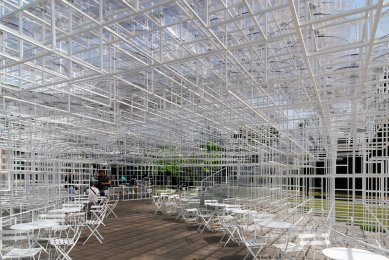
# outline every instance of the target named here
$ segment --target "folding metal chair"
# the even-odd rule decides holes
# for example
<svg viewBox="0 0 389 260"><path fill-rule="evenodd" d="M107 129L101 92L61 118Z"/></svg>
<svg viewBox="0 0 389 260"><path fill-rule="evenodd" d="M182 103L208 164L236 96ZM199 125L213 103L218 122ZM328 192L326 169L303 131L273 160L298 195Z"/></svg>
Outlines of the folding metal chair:
<svg viewBox="0 0 389 260"><path fill-rule="evenodd" d="M110 214L113 214L117 219L117 216L114 211L114 209L115 209L117 205L119 200L118 199L118 198L110 200L107 203L108 210L106 215L106 219Z"/></svg>
<svg viewBox="0 0 389 260"><path fill-rule="evenodd" d="M241 241L245 246L247 248L248 252L244 258L243 260L244 260L250 255L252 255L253 259L258 260L257 256L258 256L265 247L267 244L266 240L263 238L255 238L257 237L250 238L246 238L246 235L243 227L239 226L238 225L237 232Z"/></svg>
<svg viewBox="0 0 389 260"><path fill-rule="evenodd" d="M297 258L301 256L305 257L304 246L301 245L295 241L298 236L298 234L300 230L296 229L293 229L288 231L285 235L277 239L275 243L271 245L276 248L278 251L282 259L286 259Z"/></svg>
<svg viewBox="0 0 389 260"><path fill-rule="evenodd" d="M185 209L183 214L182 217L185 222L185 223L190 224L198 224L199 212L198 208L187 208L189 209Z"/></svg>
<svg viewBox="0 0 389 260"><path fill-rule="evenodd" d="M200 203L200 199L189 198L187 207L184 211L183 214L183 218L186 223L198 223Z"/></svg>
<svg viewBox="0 0 389 260"><path fill-rule="evenodd" d="M102 217L102 220L101 225L105 226L105 223L103 222L108 216L109 207L111 207L107 204L109 204L109 200L107 199L105 199L101 201L99 205L92 205L91 208L90 212L91 214L91 219L94 218L98 218ZM104 209L105 210L104 215L101 215L101 211L102 213Z"/></svg>
<svg viewBox="0 0 389 260"><path fill-rule="evenodd" d="M154 211L154 215L155 215L159 212L161 212L163 214L162 208L163 204L162 200L161 202L161 197L157 195L153 195L155 196L152 196L152 201L155 208Z"/></svg>
<svg viewBox="0 0 389 260"><path fill-rule="evenodd" d="M206 214L199 212L201 211L196 211L198 212L198 216L200 220L200 224L197 230L201 233L203 233L205 229L210 230L208 231L213 231L212 227L211 226L211 221L213 220L214 216L213 214L209 213L204 213Z"/></svg>
<svg viewBox="0 0 389 260"><path fill-rule="evenodd" d="M90 231L91 232L90 234L84 242L83 244L84 244L89 240L92 235L96 237L97 240L101 243L102 243L103 236L101 234L98 230L98 229L100 225L104 225L103 221L106 215L108 208L107 204L105 204L101 207L96 209L92 209L89 211L93 214L91 214L91 219L85 221L85 224Z"/></svg>
<svg viewBox="0 0 389 260"><path fill-rule="evenodd" d="M238 230L238 225L237 223L232 216L229 215L225 216L218 216L221 227L222 232L224 233L222 237L219 242L220 244L224 244L224 247L231 241L238 244L240 240L237 232ZM227 240L224 243L223 239L227 236Z"/></svg>
<svg viewBox="0 0 389 260"><path fill-rule="evenodd" d="M50 238L49 243L52 247L53 246L58 255L57 259L66 259L71 260L70 256L69 255L70 252L74 247L79 239L82 230L80 225L73 226L69 225L67 225L67 227L60 231L58 236L54 236Z"/></svg>
<svg viewBox="0 0 389 260"><path fill-rule="evenodd" d="M169 195L167 199L163 201L163 213L169 215L176 214L178 210L179 200L179 195L175 194L171 195Z"/></svg>
<svg viewBox="0 0 389 260"><path fill-rule="evenodd" d="M36 248L32 247L31 243L30 238L27 233L29 231L9 230L0 230L0 259L12 259L31 258L35 259L36 255L39 258L42 248L43 247ZM3 248L7 248L7 249L3 251ZM5 243L8 246L4 246Z"/></svg>
<svg viewBox="0 0 389 260"><path fill-rule="evenodd" d="M176 219L176 221L181 218L183 219L184 214L186 209L188 208L189 204L189 200L187 199L182 199L181 197L181 199L177 201L177 207L176 205L177 215L175 221Z"/></svg>
<svg viewBox="0 0 389 260"><path fill-rule="evenodd" d="M331 243L329 239L330 235L329 233L322 233L318 232L320 233L304 233L297 235L300 240L299 245L305 248L307 252L304 253L307 254L309 250L310 251L312 252L312 259L315 259L315 257L317 249L321 250L320 251L324 248L328 247Z"/></svg>
<svg viewBox="0 0 389 260"><path fill-rule="evenodd" d="M82 232L84 225L86 216L86 212L79 212L77 213L72 213L66 216L66 223L60 224L51 228L50 233L49 241L48 245L55 249L57 255L56 259L71 259L69 255L70 252L74 247L78 241Z"/></svg>

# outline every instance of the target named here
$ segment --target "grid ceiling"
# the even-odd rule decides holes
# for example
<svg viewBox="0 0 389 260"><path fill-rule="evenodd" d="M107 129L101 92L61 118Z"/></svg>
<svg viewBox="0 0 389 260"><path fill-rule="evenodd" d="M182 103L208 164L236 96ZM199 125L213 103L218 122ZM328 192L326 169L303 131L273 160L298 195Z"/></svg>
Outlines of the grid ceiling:
<svg viewBox="0 0 389 260"><path fill-rule="evenodd" d="M174 1L112 0L20 1L4 0L0 7L0 48L2 141L5 145L27 149L45 149L49 147L66 152L113 155L118 154L157 154L160 147L176 147L182 152L200 152L205 138L226 146L234 144L234 136L242 133L280 139L276 146L262 143L263 147L272 147L282 153L302 154L315 159L331 151L360 151L366 141L373 139L380 128L387 123L388 100L389 18L389 1L361 0L312 1L216 0ZM240 144L240 151L255 150L255 146Z"/></svg>

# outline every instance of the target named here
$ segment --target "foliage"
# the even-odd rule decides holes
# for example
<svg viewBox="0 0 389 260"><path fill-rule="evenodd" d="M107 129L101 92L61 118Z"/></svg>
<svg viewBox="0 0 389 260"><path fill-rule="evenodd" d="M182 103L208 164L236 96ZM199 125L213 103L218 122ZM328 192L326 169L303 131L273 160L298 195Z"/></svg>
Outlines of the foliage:
<svg viewBox="0 0 389 260"><path fill-rule="evenodd" d="M183 158L178 158L172 149L168 148L161 149L160 153L162 157L170 157L167 159L163 159L156 162L157 168L156 166L157 171L167 176L171 176L174 182L184 182L193 183L200 180L199 177L203 178L205 173L207 175L220 171L222 162L220 158L221 158L221 153L218 153L223 150L222 146L214 142L208 142L200 147L206 149L207 153L207 159ZM189 164L198 164L199 159L202 161L204 166L184 166Z"/></svg>
<svg viewBox="0 0 389 260"><path fill-rule="evenodd" d="M175 173L180 172L182 171L182 167L178 161L174 160L166 160L158 162L158 171L163 172L167 174L171 175Z"/></svg>
<svg viewBox="0 0 389 260"><path fill-rule="evenodd" d="M278 143L279 141L280 136L279 131L275 128L271 126L261 125L251 127L247 126L240 126L238 132L238 134L234 134L232 138L238 139L242 139L247 140L248 144L255 145L259 143L271 146Z"/></svg>
<svg viewBox="0 0 389 260"><path fill-rule="evenodd" d="M220 145L210 142L208 143L207 143L206 147L208 152L215 151L221 151L222 149L222 147Z"/></svg>

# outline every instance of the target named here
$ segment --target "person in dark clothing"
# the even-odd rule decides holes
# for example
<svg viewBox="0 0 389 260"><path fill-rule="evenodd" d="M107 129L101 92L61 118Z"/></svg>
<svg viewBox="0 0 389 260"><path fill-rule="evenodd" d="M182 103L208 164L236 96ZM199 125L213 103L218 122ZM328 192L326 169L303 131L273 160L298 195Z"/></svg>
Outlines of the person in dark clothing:
<svg viewBox="0 0 389 260"><path fill-rule="evenodd" d="M135 176L131 176L130 183L131 186L136 186L136 180Z"/></svg>
<svg viewBox="0 0 389 260"><path fill-rule="evenodd" d="M67 174L64 179L65 183L65 188L67 188L71 185L68 184L72 184L73 180L72 182L72 175L69 169L67 173Z"/></svg>
<svg viewBox="0 0 389 260"><path fill-rule="evenodd" d="M108 189L111 185L111 181L107 175L106 174L104 170L99 170L98 174L96 178L97 178L97 187L100 191L100 195L103 196L108 196Z"/></svg>

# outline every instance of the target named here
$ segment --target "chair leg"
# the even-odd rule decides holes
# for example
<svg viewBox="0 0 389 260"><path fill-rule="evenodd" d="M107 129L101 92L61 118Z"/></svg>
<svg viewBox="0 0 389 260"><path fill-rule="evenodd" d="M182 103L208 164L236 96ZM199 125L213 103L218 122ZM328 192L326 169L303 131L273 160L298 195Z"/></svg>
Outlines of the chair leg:
<svg viewBox="0 0 389 260"><path fill-rule="evenodd" d="M112 209L110 212L111 213L117 218L118 217Z"/></svg>
<svg viewBox="0 0 389 260"><path fill-rule="evenodd" d="M101 239L97 236L93 233L91 233L84 242L83 245L89 240L92 235L95 235L95 236L100 243L102 243Z"/></svg>
<svg viewBox="0 0 389 260"><path fill-rule="evenodd" d="M259 259L257 257L262 251L264 247L262 247L264 246L260 247L255 255L255 259Z"/></svg>
<svg viewBox="0 0 389 260"><path fill-rule="evenodd" d="M251 254L253 256L253 260L258 260L258 259L256 255L255 253L254 255L254 253L249 247L248 250L249 251L243 260L244 260Z"/></svg>
<svg viewBox="0 0 389 260"><path fill-rule="evenodd" d="M250 252L248 252L243 259L243 260L247 260L245 259L249 256Z"/></svg>
<svg viewBox="0 0 389 260"><path fill-rule="evenodd" d="M181 216L182 218L182 214L181 211L179 211L175 220L176 222Z"/></svg>
<svg viewBox="0 0 389 260"><path fill-rule="evenodd" d="M71 258L67 255L69 254L67 254L57 246L55 246L57 252L61 253L60 254L57 258L58 259L64 259L71 260ZM63 256L62 257L62 258L59 257Z"/></svg>
<svg viewBox="0 0 389 260"><path fill-rule="evenodd" d="M90 229L91 233L84 242L83 245L89 240L92 235L94 235L99 242L102 243L102 239L103 239L102 235L98 232L97 228L99 227L97 225L93 230L90 226L86 226Z"/></svg>
<svg viewBox="0 0 389 260"><path fill-rule="evenodd" d="M223 234L223 235L219 241L220 244L224 243L223 242L223 240L226 235L227 234Z"/></svg>

